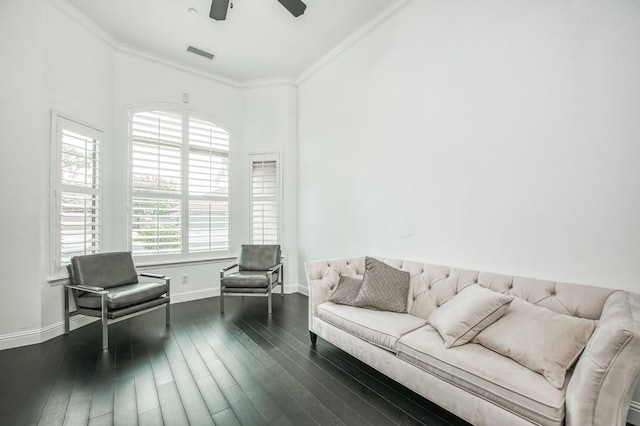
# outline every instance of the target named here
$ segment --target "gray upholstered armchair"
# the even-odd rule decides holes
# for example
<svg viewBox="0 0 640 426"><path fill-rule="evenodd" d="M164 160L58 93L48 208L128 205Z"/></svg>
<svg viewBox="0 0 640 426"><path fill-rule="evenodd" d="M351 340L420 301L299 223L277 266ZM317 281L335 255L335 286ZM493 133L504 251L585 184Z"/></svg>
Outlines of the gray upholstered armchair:
<svg viewBox="0 0 640 426"><path fill-rule="evenodd" d="M162 275L143 273L137 274L130 252L112 252L73 257L68 267L70 284L65 284L64 300L65 304L65 334L69 333L70 329L69 322L70 316L78 314L102 318L102 334L103 350L108 349L108 325L165 306L166 310L166 326L170 324L170 278ZM161 282L138 282L138 276L155 278ZM69 299L69 292L72 293L76 308L74 312L70 312Z"/></svg>
<svg viewBox="0 0 640 426"><path fill-rule="evenodd" d="M281 250L279 245L242 245L238 263L232 265L220 271L221 294L220 299L220 312L224 312L224 296L259 296L268 298L268 313L272 314L272 289L280 284L281 296L283 295L283 266L281 262ZM239 271L227 274L231 270L237 267Z"/></svg>

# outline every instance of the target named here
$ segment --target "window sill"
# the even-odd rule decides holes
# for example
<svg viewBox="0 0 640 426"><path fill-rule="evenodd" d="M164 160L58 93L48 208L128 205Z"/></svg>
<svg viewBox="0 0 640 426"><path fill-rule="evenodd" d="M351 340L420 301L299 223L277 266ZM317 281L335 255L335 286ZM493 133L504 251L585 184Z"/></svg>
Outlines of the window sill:
<svg viewBox="0 0 640 426"><path fill-rule="evenodd" d="M160 261L144 262L136 263L136 269L147 270L151 268L170 267L178 267L198 265L212 263L233 261L238 258L234 256L226 256L222 257L210 258L194 260L182 260ZM47 281L52 287L61 285L69 282L68 275L61 275L53 277L47 279Z"/></svg>

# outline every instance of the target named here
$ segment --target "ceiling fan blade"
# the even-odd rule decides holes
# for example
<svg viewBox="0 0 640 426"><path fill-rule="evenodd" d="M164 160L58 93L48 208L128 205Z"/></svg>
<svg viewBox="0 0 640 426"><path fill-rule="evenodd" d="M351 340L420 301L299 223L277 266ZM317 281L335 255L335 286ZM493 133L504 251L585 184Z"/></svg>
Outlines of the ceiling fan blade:
<svg viewBox="0 0 640 426"><path fill-rule="evenodd" d="M218 20L225 20L226 18L229 2L229 0L212 0L211 10L209 15L211 19Z"/></svg>
<svg viewBox="0 0 640 426"><path fill-rule="evenodd" d="M303 14L307 6L300 0L278 0L295 18Z"/></svg>

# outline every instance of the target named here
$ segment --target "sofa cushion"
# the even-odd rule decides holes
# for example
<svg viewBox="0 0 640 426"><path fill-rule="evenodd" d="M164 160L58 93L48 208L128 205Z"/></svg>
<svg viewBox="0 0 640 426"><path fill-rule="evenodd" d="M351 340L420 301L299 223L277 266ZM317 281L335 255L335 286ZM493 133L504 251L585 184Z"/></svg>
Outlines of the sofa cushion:
<svg viewBox="0 0 640 426"><path fill-rule="evenodd" d="M427 323L424 319L405 313L400 313L384 311L376 311L345 305L341 305L330 302L326 302L318 307L318 316L323 320L368 342L395 353L397 340L406 333L421 327Z"/></svg>
<svg viewBox="0 0 640 426"><path fill-rule="evenodd" d="M108 289L107 300L107 306L109 310L114 309L119 309L134 305L160 297L168 291L168 286L164 283L151 282L147 283L141 283L125 285ZM76 298L78 307L90 309L101 309L101 295L93 293L87 293Z"/></svg>
<svg viewBox="0 0 640 426"><path fill-rule="evenodd" d="M516 361L528 368L543 375L553 386L559 389L564 386L566 372L573 364L581 353L593 332L596 321L560 314L517 298L512 301L507 311L500 319L485 329L474 338L475 342Z"/></svg>
<svg viewBox="0 0 640 426"><path fill-rule="evenodd" d="M410 276L408 272L399 270L376 259L370 257L366 257L365 262L365 269L362 287L355 301L355 306L371 309L394 312L407 312L407 302L409 290Z"/></svg>
<svg viewBox="0 0 640 426"><path fill-rule="evenodd" d="M457 346L467 343L481 331L501 317L506 311L514 296L504 295L474 284L465 288L452 298L437 309L429 316L428 321L440 334L444 340L446 348Z"/></svg>
<svg viewBox="0 0 640 426"><path fill-rule="evenodd" d="M448 349L444 347L441 336L433 327L427 325L419 329L403 335L397 343L397 356L436 376L445 381L462 388L481 398L522 416L538 424L562 424L564 417L565 389L557 389L552 386L540 375L509 359L478 344L470 343Z"/></svg>
<svg viewBox="0 0 640 426"><path fill-rule="evenodd" d="M362 280L357 278L346 276L341 276L337 286L329 297L329 301L339 304L354 305L356 297L358 296L362 286Z"/></svg>

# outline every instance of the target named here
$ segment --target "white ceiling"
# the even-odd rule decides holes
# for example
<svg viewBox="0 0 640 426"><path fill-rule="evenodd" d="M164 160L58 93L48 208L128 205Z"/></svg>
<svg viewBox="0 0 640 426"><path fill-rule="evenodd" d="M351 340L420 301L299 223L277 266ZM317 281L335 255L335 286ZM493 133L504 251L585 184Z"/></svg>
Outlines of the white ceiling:
<svg viewBox="0 0 640 426"><path fill-rule="evenodd" d="M283 77L295 78L330 51L348 36L367 23L397 0L304 0L307 5L306 13L295 19L277 0L232 0L233 6L228 12L226 21L216 21L208 17L212 0L67 0L116 39L120 43L210 71L216 74L241 81ZM212 61L185 51L189 45L215 54ZM196 15L189 13L190 8L198 10Z"/></svg>

